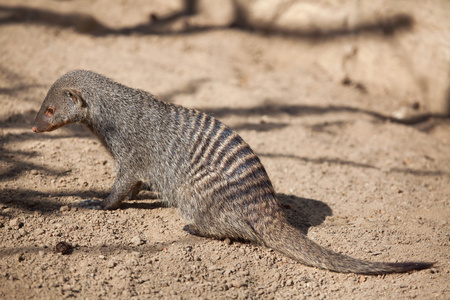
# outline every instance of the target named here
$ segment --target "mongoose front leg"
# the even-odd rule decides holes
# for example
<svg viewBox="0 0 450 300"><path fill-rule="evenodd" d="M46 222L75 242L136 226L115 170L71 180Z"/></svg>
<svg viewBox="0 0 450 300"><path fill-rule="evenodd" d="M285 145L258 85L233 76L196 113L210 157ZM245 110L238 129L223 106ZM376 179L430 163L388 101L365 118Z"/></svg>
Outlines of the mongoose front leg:
<svg viewBox="0 0 450 300"><path fill-rule="evenodd" d="M108 197L103 200L89 199L82 201L78 205L85 208L103 210L113 209L117 209L125 198L129 195L129 199L134 198L140 190L142 186L142 181L137 181L133 178L119 171L116 176L114 184Z"/></svg>
<svg viewBox="0 0 450 300"><path fill-rule="evenodd" d="M142 181L138 181L132 189L129 195L129 200L133 200L136 199L137 194L139 193L143 186L143 182Z"/></svg>

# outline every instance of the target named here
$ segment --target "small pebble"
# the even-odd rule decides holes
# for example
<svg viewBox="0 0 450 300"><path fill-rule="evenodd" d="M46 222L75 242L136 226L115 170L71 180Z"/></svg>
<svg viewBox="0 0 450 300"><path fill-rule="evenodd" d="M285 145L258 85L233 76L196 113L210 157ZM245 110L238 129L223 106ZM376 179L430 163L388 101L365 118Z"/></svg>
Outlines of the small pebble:
<svg viewBox="0 0 450 300"><path fill-rule="evenodd" d="M82 287L80 286L82 285L77 284L75 285L71 288L72 291L77 293L80 292Z"/></svg>
<svg viewBox="0 0 450 300"><path fill-rule="evenodd" d="M155 245L155 249L158 251L163 251L165 248L166 247L162 244L159 243Z"/></svg>
<svg viewBox="0 0 450 300"><path fill-rule="evenodd" d="M71 289L71 285L69 284L65 284L62 286L62 290L66 291L70 291Z"/></svg>
<svg viewBox="0 0 450 300"><path fill-rule="evenodd" d="M45 233L45 230L41 228L37 228L34 232L35 235L40 235Z"/></svg>
<svg viewBox="0 0 450 300"><path fill-rule="evenodd" d="M61 212L69 211L70 207L69 209L69 206L65 205L63 206L61 206L60 209Z"/></svg>
<svg viewBox="0 0 450 300"><path fill-rule="evenodd" d="M215 271L221 269L218 267L213 265L208 267L208 271Z"/></svg>
<svg viewBox="0 0 450 300"><path fill-rule="evenodd" d="M224 273L227 277L228 276L231 274L236 272L236 269L234 268L227 268Z"/></svg>
<svg viewBox="0 0 450 300"><path fill-rule="evenodd" d="M11 219L9 222L9 226L12 227L22 227L23 225L23 223L18 219L20 218L13 218L15 219Z"/></svg>
<svg viewBox="0 0 450 300"><path fill-rule="evenodd" d="M68 243L64 241L60 242L55 246L55 252L57 253L61 253L63 255L67 255L71 253L73 249L73 246Z"/></svg>
<svg viewBox="0 0 450 300"><path fill-rule="evenodd" d="M134 257L139 258L143 257L143 254L137 251L133 251L132 254Z"/></svg>
<svg viewBox="0 0 450 300"><path fill-rule="evenodd" d="M114 268L116 266L116 262L111 260L111 261L108 262L106 266L109 268Z"/></svg>
<svg viewBox="0 0 450 300"><path fill-rule="evenodd" d="M134 236L131 240L131 242L130 240L131 244L138 246L142 244L143 244L143 240L138 236Z"/></svg>
<svg viewBox="0 0 450 300"><path fill-rule="evenodd" d="M38 171L33 169L33 170L30 171L30 174L33 175L37 175L38 173Z"/></svg>
<svg viewBox="0 0 450 300"><path fill-rule="evenodd" d="M224 242L226 245L230 245L231 244L231 240L228 238L227 237L224 241Z"/></svg>
<svg viewBox="0 0 450 300"><path fill-rule="evenodd" d="M268 287L268 291L274 293L272 292L276 292L278 288L278 285L275 281L269 289Z"/></svg>
<svg viewBox="0 0 450 300"><path fill-rule="evenodd" d="M277 280L278 281L280 279L281 275L280 273L275 273L274 277L276 281Z"/></svg>
<svg viewBox="0 0 450 300"><path fill-rule="evenodd" d="M245 281L241 280L233 280L231 283L232 286L238 288L242 287L247 285Z"/></svg>

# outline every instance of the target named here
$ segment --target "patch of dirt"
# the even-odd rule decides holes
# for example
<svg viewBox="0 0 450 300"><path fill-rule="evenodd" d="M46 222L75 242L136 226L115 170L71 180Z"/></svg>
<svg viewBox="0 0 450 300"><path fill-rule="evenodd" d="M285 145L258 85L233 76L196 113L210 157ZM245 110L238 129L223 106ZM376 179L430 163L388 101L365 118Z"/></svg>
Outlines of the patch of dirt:
<svg viewBox="0 0 450 300"><path fill-rule="evenodd" d="M277 299L381 299L446 299L450 293L450 217L450 122L445 118L430 116L408 124L397 122L394 113L401 106L416 111L418 105L366 83L333 80L320 64L322 50L353 38L344 36L321 42L281 35L266 35L249 30L225 27L171 32L189 25L188 19L156 31L143 30L150 14L155 11L167 13L175 9L179 1L140 1L134 6L125 1L112 4L108 1L19 1L15 4L2 0L0 6L0 162L0 299L42 298L49 299L73 297L87 299L109 298L218 299L254 298ZM106 197L114 179L114 163L100 143L82 126L71 125L47 134L34 134L31 125L50 84L71 69L91 69L130 86L147 90L168 101L208 112L239 132L260 157L276 189L291 222L319 244L349 255L373 261L437 261L431 270L382 276L366 276L334 273L304 266L272 250L254 244L207 239L189 235L183 228L175 209L165 207L152 191L143 191L136 201L126 202L116 211L95 211L78 208L76 204L84 199ZM67 255L54 251L60 241L72 246Z"/></svg>

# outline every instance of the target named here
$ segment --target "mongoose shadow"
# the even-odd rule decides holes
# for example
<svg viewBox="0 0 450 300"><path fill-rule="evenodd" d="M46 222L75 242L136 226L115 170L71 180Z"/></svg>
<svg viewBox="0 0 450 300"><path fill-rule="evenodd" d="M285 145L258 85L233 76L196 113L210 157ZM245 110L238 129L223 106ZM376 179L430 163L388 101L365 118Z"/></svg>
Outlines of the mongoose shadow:
<svg viewBox="0 0 450 300"><path fill-rule="evenodd" d="M135 197L135 201L126 202L121 205L120 209L149 209L164 208L168 207L164 201L160 199L159 193L153 192L151 187L144 187L140 193Z"/></svg>
<svg viewBox="0 0 450 300"><path fill-rule="evenodd" d="M300 197L293 195L288 195L280 193L277 193L277 197L281 204L284 212L286 214L287 220L291 225L306 235L310 227L319 225L323 223L327 216L332 216L332 210L327 204L321 201L317 200Z"/></svg>
<svg viewBox="0 0 450 300"><path fill-rule="evenodd" d="M108 195L107 191L102 191L93 189L81 191L77 189L67 191L49 192L43 192L25 187L20 188L6 188L0 189L0 204L5 204L11 207L13 207L23 212L35 212L37 211L43 214L51 213L55 211L59 211L64 204L56 199L60 197L66 197L76 195L83 199L92 197L99 198L103 198ZM57 172L53 173L48 171L48 169L41 169L37 168L38 172L49 175L54 175L61 174L61 172ZM0 178L5 175L4 173L0 173ZM5 215L4 212L0 212L0 215ZM8 177L9 173L5 173Z"/></svg>

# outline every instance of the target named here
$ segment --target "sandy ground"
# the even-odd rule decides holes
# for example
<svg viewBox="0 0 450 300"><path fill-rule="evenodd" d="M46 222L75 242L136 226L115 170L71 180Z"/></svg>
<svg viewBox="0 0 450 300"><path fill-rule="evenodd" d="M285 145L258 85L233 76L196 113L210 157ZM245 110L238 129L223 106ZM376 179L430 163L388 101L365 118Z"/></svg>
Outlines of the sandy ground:
<svg viewBox="0 0 450 300"><path fill-rule="evenodd" d="M450 122L444 118L427 118L412 124L399 123L391 117L401 108L421 111L422 105L371 85L337 80L321 67L321 50L337 45L345 46L346 38L316 41L280 35L267 35L238 28L214 28L206 30L182 30L190 26L185 19L158 32L149 32L137 25L147 22L153 7L145 1L138 1L136 6L98 1L23 1L21 8L3 0L0 11L0 299L46 298L74 298L251 299L450 299ZM174 208L166 208L151 191L142 191L137 200L125 203L116 211L95 211L77 208L76 203L84 199L107 195L114 178L114 163L100 144L88 131L75 124L48 134L34 134L30 126L50 85L65 72L79 68L95 70L125 84L150 91L167 101L209 112L239 132L261 158L291 221L315 241L338 252L373 261L437 261L432 269L402 274L367 276L334 273L304 266L272 250L252 244L214 240L192 236L185 232ZM70 255L54 253L55 245L64 240L75 247ZM100 23L74 16L74 12L91 13ZM161 13L170 12L173 1L158 3ZM362 42L373 43L374 36L362 37Z"/></svg>

